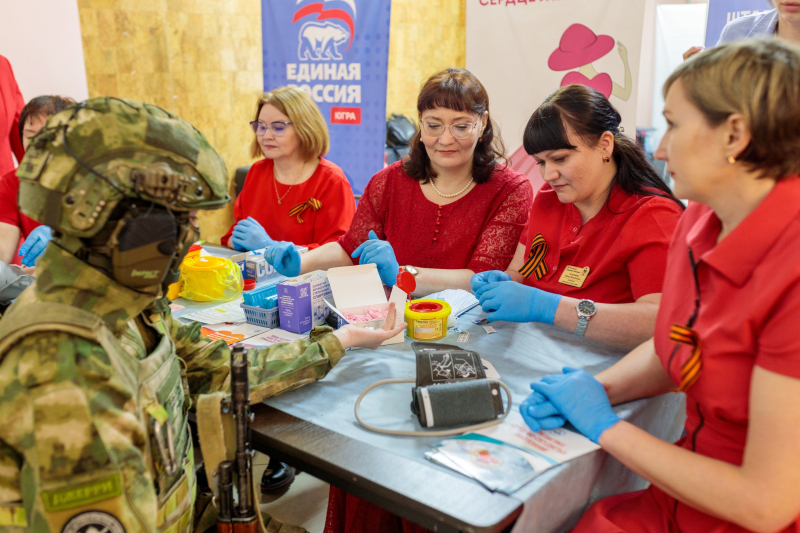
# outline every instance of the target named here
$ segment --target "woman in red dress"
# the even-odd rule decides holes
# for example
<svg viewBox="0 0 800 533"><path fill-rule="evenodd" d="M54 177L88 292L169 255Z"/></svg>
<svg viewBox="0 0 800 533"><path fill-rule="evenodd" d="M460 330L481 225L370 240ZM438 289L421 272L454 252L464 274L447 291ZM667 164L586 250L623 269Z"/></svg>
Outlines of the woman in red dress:
<svg viewBox="0 0 800 533"><path fill-rule="evenodd" d="M367 185L350 228L341 239L299 256L290 245L275 245L264 256L281 273L291 276L310 271L354 264L376 263L384 284L394 286L400 265L416 277L417 294L426 294L448 288L469 289L470 278L477 272L507 268L526 222L532 199L532 187L527 179L504 165L504 149L489 115L487 93L477 78L464 69L448 69L431 77L420 92L417 105L421 127L413 139L409 158L394 164L376 174Z"/></svg>
<svg viewBox="0 0 800 533"><path fill-rule="evenodd" d="M319 109L307 93L298 88L282 87L261 96L258 101L255 120L250 123L255 135L251 150L253 157L265 156L250 167L243 189L236 199L234 206L235 223L221 239L222 244L238 250L254 250L268 247L274 240L287 241L312 249L340 238L350 226L355 209L355 202L351 187L342 170L335 164L323 158L329 147L327 127Z"/></svg>
<svg viewBox="0 0 800 533"><path fill-rule="evenodd" d="M564 418L652 485L647 490L609 497L592 505L577 526L575 533L799 532L800 526L800 340L796 328L800 299L800 50L776 40L732 42L700 53L680 66L667 81L664 113L669 127L655 156L666 161L678 196L692 200L677 226L669 251L662 299L653 338L641 345L614 366L596 376L570 368L530 385L535 392L519 409L534 430L547 419ZM677 390L687 393L686 436L672 446L618 418L610 405Z"/></svg>
<svg viewBox="0 0 800 533"><path fill-rule="evenodd" d="M537 194L532 207L528 228L506 273L496 271L475 275L471 285L490 321L538 322L554 325L574 334L630 350L651 337L659 305L669 243L684 207L646 159L643 151L620 130L621 116L604 95L583 85L570 85L557 90L533 113L524 133L524 148L537 162L545 183Z"/></svg>

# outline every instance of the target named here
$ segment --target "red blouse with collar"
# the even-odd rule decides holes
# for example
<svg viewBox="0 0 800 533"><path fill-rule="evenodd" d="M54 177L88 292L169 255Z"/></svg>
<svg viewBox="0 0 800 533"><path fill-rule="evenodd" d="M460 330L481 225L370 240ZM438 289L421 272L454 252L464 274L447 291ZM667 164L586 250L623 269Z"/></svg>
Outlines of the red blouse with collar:
<svg viewBox="0 0 800 533"><path fill-rule="evenodd" d="M608 200L599 213L582 226L580 213L574 205L561 203L553 189L545 183L534 198L527 230L521 242L525 245L527 262L533 238L540 232L548 245L544 259L548 272L539 280L534 273L525 280L525 284L556 294L603 303L631 303L648 294L661 293L669 244L682 210L674 200L657 196L629 195L617 186L613 188ZM589 274L580 288L558 282L567 265L583 269L589 266Z"/></svg>

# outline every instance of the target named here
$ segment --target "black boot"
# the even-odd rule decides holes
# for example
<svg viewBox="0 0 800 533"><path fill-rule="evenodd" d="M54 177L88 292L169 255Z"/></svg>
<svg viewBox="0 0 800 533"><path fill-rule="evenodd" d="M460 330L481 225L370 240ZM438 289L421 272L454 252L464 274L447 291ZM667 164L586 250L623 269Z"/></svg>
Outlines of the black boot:
<svg viewBox="0 0 800 533"><path fill-rule="evenodd" d="M287 464L270 458L269 463L262 477L261 484L261 493L268 493L279 492L289 487L295 478L295 469Z"/></svg>

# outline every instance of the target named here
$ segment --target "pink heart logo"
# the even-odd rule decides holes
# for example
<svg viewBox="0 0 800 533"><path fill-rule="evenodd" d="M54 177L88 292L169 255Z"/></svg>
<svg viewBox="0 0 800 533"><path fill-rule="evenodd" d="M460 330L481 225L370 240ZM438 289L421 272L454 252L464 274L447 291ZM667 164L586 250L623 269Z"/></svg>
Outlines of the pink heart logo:
<svg viewBox="0 0 800 533"><path fill-rule="evenodd" d="M608 74L604 73L599 74L593 78L588 78L584 75L578 72L570 72L561 80L561 87L575 84L584 85L594 89L601 93L607 98L609 98L612 92L612 82L611 78Z"/></svg>

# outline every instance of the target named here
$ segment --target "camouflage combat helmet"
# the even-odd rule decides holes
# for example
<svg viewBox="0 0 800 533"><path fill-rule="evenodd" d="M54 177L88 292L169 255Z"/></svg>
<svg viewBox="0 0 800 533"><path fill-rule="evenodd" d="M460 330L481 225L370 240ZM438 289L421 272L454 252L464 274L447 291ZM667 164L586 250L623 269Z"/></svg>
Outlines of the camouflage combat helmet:
<svg viewBox="0 0 800 533"><path fill-rule="evenodd" d="M219 208L229 201L227 172L223 161L203 135L187 122L160 108L126 99L99 97L77 104L51 116L42 130L33 140L21 163L17 174L20 179L19 209L26 215L61 232L83 238L94 236L105 226L116 205L125 198L135 198L165 206L176 211Z"/></svg>
<svg viewBox="0 0 800 533"><path fill-rule="evenodd" d="M20 180L19 205L24 214L52 228L56 245L129 287L157 292L159 286L174 280L179 272L177 268L192 242L198 238L197 228L190 222L190 210L221 208L229 201L227 172L223 161L203 135L187 122L158 107L125 99L103 97L91 99L50 116L43 130L33 138L17 173Z"/></svg>

